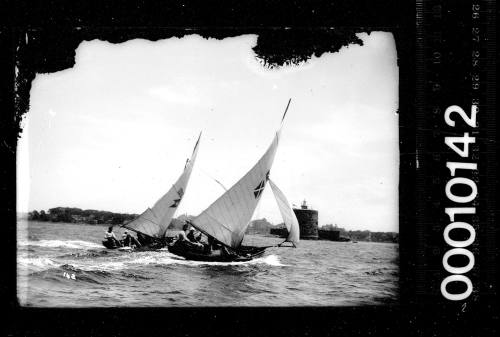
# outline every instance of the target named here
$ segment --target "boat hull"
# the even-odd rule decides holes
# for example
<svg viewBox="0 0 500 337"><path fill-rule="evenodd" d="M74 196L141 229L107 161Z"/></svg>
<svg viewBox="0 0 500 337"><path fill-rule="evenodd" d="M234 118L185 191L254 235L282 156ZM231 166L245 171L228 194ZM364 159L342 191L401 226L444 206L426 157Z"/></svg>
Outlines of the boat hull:
<svg viewBox="0 0 500 337"><path fill-rule="evenodd" d="M245 262L261 256L264 254L266 247L262 247L242 246L237 252L229 254L224 254L219 251L213 252L208 252L193 245L177 242L168 247L169 252L182 257L188 260L210 262Z"/></svg>
<svg viewBox="0 0 500 337"><path fill-rule="evenodd" d="M108 240L103 240L102 243L105 248L110 249L115 249L120 248L122 247Z"/></svg>
<svg viewBox="0 0 500 337"><path fill-rule="evenodd" d="M127 246L120 246L110 242L106 240L105 240L101 242L105 248L114 250L116 249L122 251L131 251L129 250L138 251L155 251L166 247L166 243L155 243L151 245L138 247L134 246L131 247Z"/></svg>

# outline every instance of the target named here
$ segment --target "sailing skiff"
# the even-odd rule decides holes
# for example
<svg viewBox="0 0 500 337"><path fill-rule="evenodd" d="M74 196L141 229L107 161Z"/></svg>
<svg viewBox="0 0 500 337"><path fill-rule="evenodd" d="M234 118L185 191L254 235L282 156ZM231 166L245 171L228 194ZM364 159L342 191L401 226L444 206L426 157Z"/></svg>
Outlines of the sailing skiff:
<svg viewBox="0 0 500 337"><path fill-rule="evenodd" d="M185 193L196 158L201 135L201 132L192 152L191 158L187 160L182 173L177 180L165 194L155 203L153 207L147 209L135 219L121 226L145 237L149 244L134 249L137 250L146 250L162 248L166 246L166 231ZM120 249L119 246L110 247L108 241L103 241L103 245L107 248L113 249L116 248Z"/></svg>
<svg viewBox="0 0 500 337"><path fill-rule="evenodd" d="M178 240L168 247L169 251L190 260L207 261L246 261L262 255L267 247L261 247L243 246L242 244L246 230L268 181L276 199L282 217L289 234L284 242L291 242L295 247L299 240L299 227L297 219L290 204L283 193L270 178L270 172L279 142L281 129L291 100L289 100L279 128L272 142L265 153L245 175L206 209L196 217L188 222L192 226L223 247L217 250L200 248L185 240Z"/></svg>

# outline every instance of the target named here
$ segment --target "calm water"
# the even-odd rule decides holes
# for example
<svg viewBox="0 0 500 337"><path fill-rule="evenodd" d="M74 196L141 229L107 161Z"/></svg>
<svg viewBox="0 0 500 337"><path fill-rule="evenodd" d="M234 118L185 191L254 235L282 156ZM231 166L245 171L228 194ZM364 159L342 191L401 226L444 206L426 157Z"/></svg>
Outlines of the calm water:
<svg viewBox="0 0 500 337"><path fill-rule="evenodd" d="M394 244L376 243L348 243L324 241L301 241L299 248L269 248L263 257L249 262L229 263L211 263L187 261L166 251L146 252L123 252L106 250L101 244L106 227L98 225L70 224L19 221L18 226L18 297L21 305L46 307L169 306L242 306L367 305L396 303L398 299L398 246ZM282 239L253 235L245 236L244 244L263 245L278 244ZM122 233L115 227L116 234Z"/></svg>

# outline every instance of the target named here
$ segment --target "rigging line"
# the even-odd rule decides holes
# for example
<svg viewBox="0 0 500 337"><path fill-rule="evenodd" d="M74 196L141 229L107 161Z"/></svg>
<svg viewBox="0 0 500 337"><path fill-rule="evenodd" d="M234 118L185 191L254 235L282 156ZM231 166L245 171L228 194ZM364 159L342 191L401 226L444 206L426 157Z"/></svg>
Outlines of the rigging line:
<svg viewBox="0 0 500 337"><path fill-rule="evenodd" d="M198 165L197 168L200 170L210 178L214 180L216 182L226 191L228 191L228 190L220 181L216 179L204 170Z"/></svg>
<svg viewBox="0 0 500 337"><path fill-rule="evenodd" d="M287 248L285 247L292 248L297 248L295 244L291 241L287 241L287 239L285 240L276 246L279 247L283 247ZM293 245L291 246L283 246L284 242L285 244L287 242L289 242Z"/></svg>

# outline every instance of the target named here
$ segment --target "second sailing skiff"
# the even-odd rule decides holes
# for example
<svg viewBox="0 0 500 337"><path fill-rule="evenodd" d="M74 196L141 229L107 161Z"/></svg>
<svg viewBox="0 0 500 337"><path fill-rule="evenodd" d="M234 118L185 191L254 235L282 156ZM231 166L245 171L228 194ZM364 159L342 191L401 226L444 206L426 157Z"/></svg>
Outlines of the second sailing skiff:
<svg viewBox="0 0 500 337"><path fill-rule="evenodd" d="M267 247L257 247L243 246L242 242L247 228L268 181L271 186L286 227L290 233L285 241L291 242L295 246L299 241L299 228L297 219L290 204L281 190L269 178L271 169L279 142L281 129L290 101L290 99L281 121L281 125L268 149L255 165L236 183L200 214L189 222L194 227L211 239L215 239L219 243L226 247L225 251L231 254L224 254L202 251L180 241L168 247L170 252L193 260L218 261L244 261L262 255Z"/></svg>
<svg viewBox="0 0 500 337"><path fill-rule="evenodd" d="M149 244L142 248L151 249L163 248L166 244L166 231L185 193L194 165L198 151L201 134L201 132L192 152L191 158L187 160L182 173L177 180L165 194L155 203L153 207L147 209L135 219L123 225L123 227L135 232L146 237Z"/></svg>

